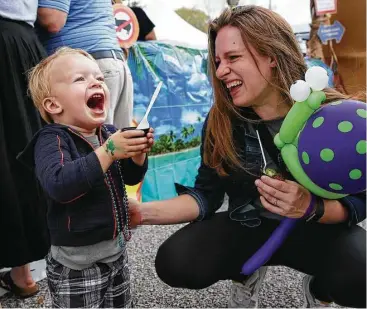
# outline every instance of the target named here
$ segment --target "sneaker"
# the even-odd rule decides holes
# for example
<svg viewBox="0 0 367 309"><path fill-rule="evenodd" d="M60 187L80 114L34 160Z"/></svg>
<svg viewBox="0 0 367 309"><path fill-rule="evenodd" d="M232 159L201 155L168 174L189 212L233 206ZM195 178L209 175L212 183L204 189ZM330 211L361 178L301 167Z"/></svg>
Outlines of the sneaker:
<svg viewBox="0 0 367 309"><path fill-rule="evenodd" d="M304 304L303 308L324 308L331 307L332 303L323 302L318 300L312 295L309 286L310 288L310 283L313 278L313 276L307 275L305 275L303 279L303 286L304 300Z"/></svg>
<svg viewBox="0 0 367 309"><path fill-rule="evenodd" d="M257 270L249 277L245 281L239 282L233 281L231 289L229 301L228 306L230 308L257 308L258 304L258 296L261 285L265 277L267 271L267 267L265 266Z"/></svg>

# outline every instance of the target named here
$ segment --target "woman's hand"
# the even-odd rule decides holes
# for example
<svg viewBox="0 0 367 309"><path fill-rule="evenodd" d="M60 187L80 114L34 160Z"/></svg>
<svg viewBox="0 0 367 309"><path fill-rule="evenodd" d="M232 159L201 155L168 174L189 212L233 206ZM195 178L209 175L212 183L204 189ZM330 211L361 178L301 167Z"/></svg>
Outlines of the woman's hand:
<svg viewBox="0 0 367 309"><path fill-rule="evenodd" d="M263 206L272 213L291 218L299 218L303 217L311 202L311 193L299 184L295 182L287 180L283 181L271 178L267 176L262 176L261 179L256 179L255 184L260 194L260 199Z"/></svg>
<svg viewBox="0 0 367 309"><path fill-rule="evenodd" d="M140 202L134 199L130 198L128 198L129 215L130 219L130 224L131 228L134 228L142 224L142 216L140 212L140 208L141 204Z"/></svg>

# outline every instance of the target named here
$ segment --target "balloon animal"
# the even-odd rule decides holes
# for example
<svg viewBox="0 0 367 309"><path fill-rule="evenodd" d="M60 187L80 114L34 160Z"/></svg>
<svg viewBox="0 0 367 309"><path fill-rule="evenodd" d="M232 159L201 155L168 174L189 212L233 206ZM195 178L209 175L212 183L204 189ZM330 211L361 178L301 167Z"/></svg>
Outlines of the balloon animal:
<svg viewBox="0 0 367 309"><path fill-rule="evenodd" d="M299 80L291 86L290 93L295 102L283 122L279 132L274 138L274 143L280 151L287 168L296 181L312 193L312 198L309 208L304 217L308 216L315 202L315 196L327 199L339 199L351 194L355 194L366 190L366 103L353 100L341 100L322 105L327 96L323 90L328 85L328 76L325 69L316 66L309 68L305 75L305 81ZM284 218L280 224L265 243L242 267L242 274L249 275L266 263L280 246L297 223L298 219Z"/></svg>

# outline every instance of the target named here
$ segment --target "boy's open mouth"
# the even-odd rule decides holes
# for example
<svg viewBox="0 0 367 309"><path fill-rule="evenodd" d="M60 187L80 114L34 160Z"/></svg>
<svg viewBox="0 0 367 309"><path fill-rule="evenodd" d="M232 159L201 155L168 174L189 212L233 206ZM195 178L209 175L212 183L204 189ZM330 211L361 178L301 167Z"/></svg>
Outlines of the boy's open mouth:
<svg viewBox="0 0 367 309"><path fill-rule="evenodd" d="M91 95L87 101L87 105L93 112L98 113L103 113L104 111L104 94L100 93L96 93L96 94Z"/></svg>

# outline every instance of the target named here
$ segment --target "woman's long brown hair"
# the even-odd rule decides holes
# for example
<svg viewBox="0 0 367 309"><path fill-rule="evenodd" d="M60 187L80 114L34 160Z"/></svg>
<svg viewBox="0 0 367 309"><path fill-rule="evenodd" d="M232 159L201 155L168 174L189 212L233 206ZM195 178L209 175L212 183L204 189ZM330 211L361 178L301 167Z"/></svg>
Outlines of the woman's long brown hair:
<svg viewBox="0 0 367 309"><path fill-rule="evenodd" d="M304 79L304 75L307 69L301 50L291 27L281 16L274 12L265 8L257 6L241 6L231 9L229 8L223 11L221 15L209 24L208 35L209 51L208 55L209 73L213 88L214 102L208 117L204 146L203 160L206 165L216 170L219 175L224 176L228 175L224 166L234 169L244 169L235 146L233 135L233 123L236 118L245 121L251 121L242 116L238 109L234 104L225 86L216 76L215 49L215 42L218 31L225 26L237 27L240 31L245 45L250 45L261 55L275 59L277 66L273 69L272 80L268 82L279 91L283 100L291 106L293 101L289 93L290 86L297 80ZM346 99L347 97L333 89L326 89L327 101L339 99Z"/></svg>

